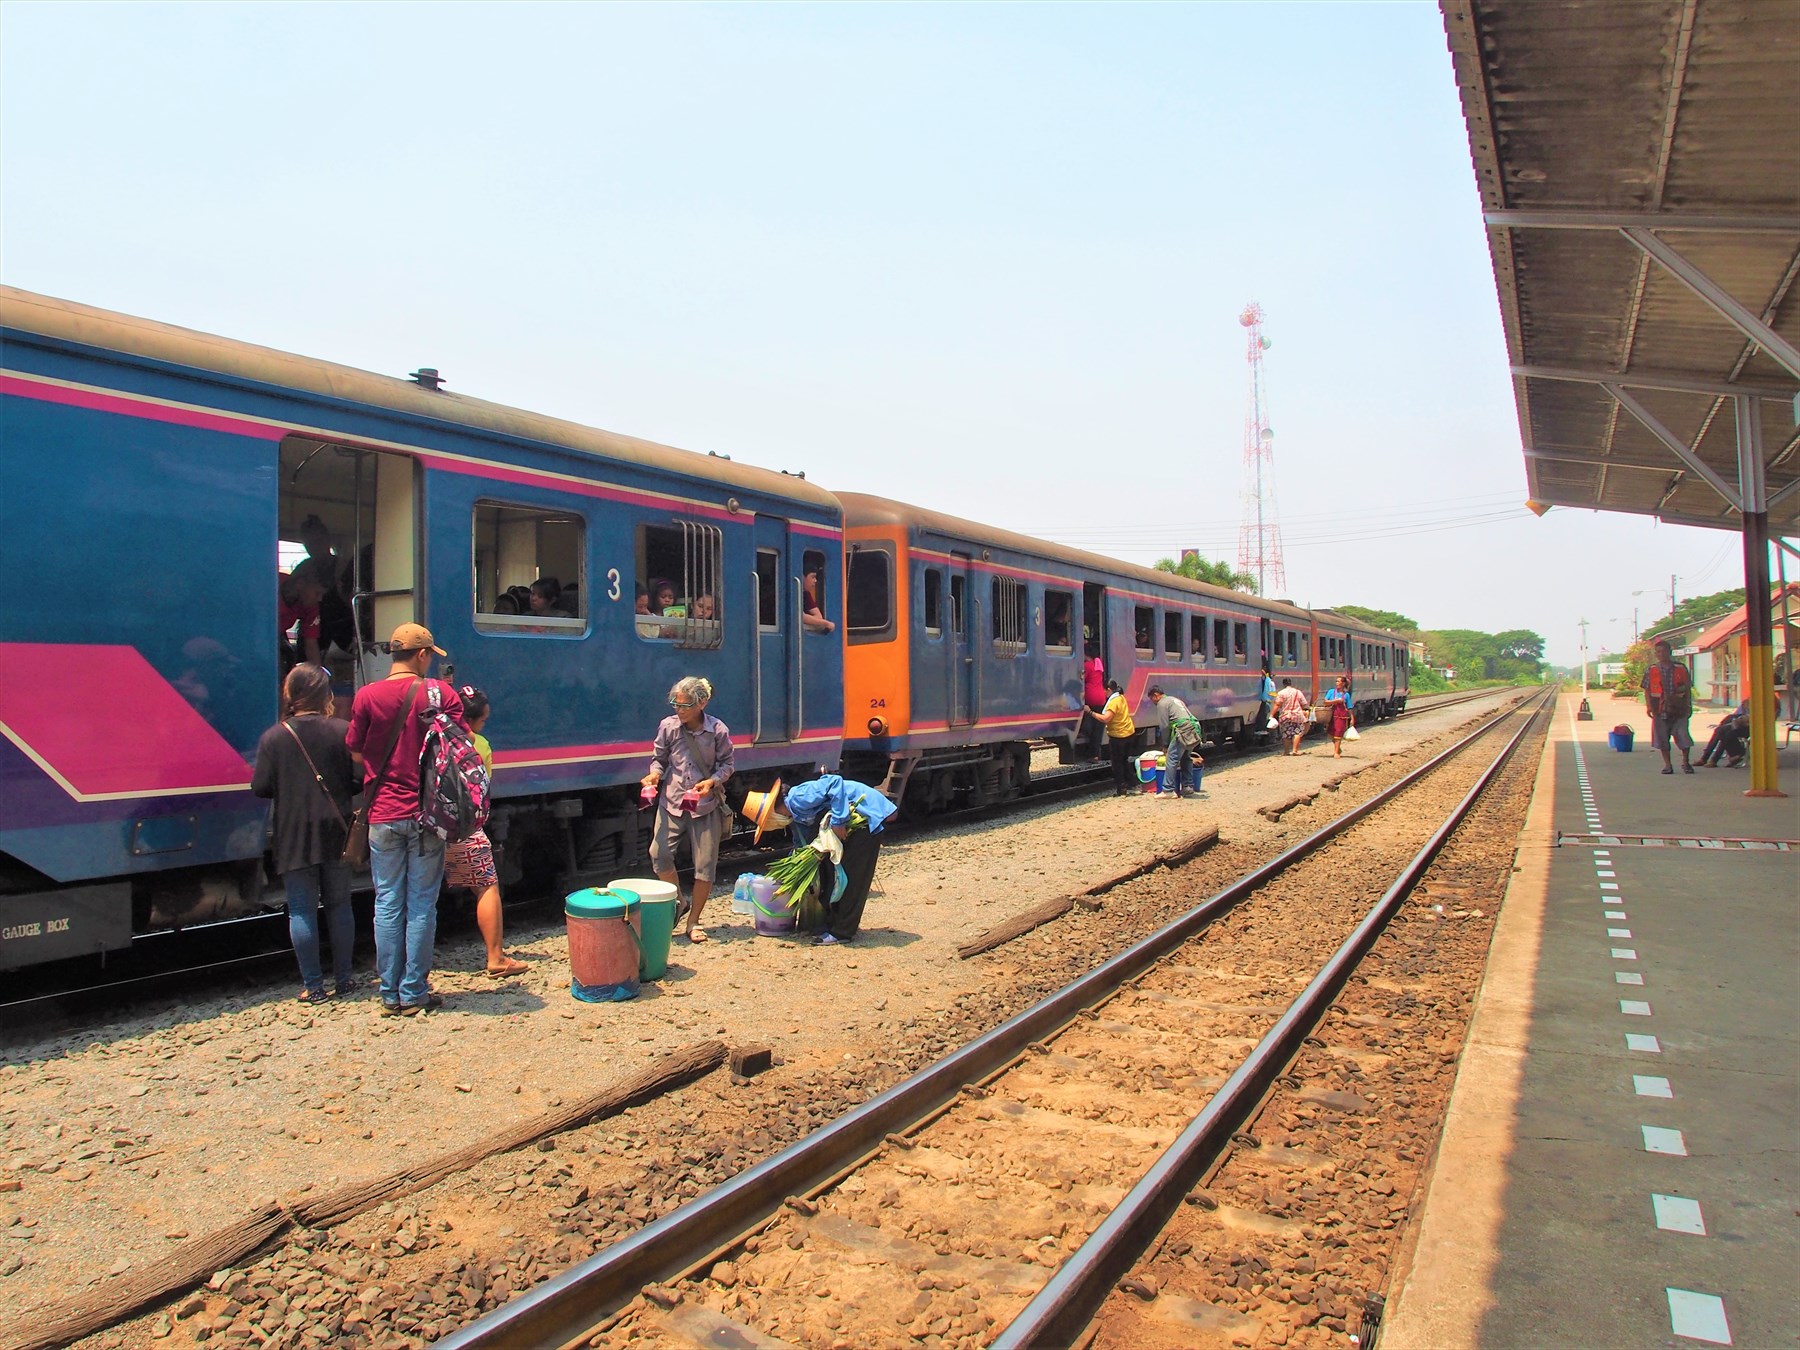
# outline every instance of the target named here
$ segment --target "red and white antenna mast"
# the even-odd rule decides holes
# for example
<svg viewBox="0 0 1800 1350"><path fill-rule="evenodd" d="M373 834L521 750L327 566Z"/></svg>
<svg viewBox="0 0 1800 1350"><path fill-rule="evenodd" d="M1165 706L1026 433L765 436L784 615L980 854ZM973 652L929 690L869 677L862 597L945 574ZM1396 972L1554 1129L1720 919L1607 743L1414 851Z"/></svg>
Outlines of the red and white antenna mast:
<svg viewBox="0 0 1800 1350"><path fill-rule="evenodd" d="M1249 402L1246 416L1243 461L1243 520L1239 533L1237 569L1256 579L1258 595L1277 596L1285 594L1286 582L1280 529L1277 518L1274 476L1273 434L1269 426L1262 354L1272 345L1262 332L1263 312L1258 303L1250 302L1239 315L1239 322L1248 332L1247 356L1250 372Z"/></svg>

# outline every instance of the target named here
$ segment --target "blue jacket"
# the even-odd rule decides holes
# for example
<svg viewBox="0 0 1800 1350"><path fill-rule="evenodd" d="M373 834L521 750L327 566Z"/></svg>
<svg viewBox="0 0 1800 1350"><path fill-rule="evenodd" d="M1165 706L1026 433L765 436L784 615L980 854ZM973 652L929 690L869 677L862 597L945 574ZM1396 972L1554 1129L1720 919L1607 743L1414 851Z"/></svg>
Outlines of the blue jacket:
<svg viewBox="0 0 1800 1350"><path fill-rule="evenodd" d="M898 809L880 791L866 785L831 773L788 789L785 798L785 813L798 824L816 825L829 812L829 822L833 827L847 825L853 809L863 815L872 834L881 832L885 822Z"/></svg>

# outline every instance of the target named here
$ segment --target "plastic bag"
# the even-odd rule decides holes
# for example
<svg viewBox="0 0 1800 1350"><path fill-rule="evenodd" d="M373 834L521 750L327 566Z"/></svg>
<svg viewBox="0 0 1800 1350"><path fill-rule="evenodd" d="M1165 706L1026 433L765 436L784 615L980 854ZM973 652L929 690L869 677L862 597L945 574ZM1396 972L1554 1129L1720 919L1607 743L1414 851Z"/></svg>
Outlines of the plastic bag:
<svg viewBox="0 0 1800 1350"><path fill-rule="evenodd" d="M843 842L828 822L824 821L811 847L834 864L841 864L843 855Z"/></svg>
<svg viewBox="0 0 1800 1350"><path fill-rule="evenodd" d="M1350 725L1346 729L1342 738L1348 741L1352 741L1360 739L1360 735L1354 725Z"/></svg>
<svg viewBox="0 0 1800 1350"><path fill-rule="evenodd" d="M1273 731L1279 729L1279 720L1276 716L1271 716L1266 723L1266 729Z"/></svg>

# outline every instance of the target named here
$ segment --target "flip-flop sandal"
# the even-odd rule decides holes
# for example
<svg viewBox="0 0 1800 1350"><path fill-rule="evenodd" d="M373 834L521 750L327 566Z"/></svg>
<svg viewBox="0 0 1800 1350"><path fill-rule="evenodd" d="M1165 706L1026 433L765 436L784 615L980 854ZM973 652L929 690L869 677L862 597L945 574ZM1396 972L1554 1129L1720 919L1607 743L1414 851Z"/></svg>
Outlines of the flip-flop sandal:
<svg viewBox="0 0 1800 1350"><path fill-rule="evenodd" d="M696 944L708 942L708 935L705 930L697 928L688 930L686 935L690 943Z"/></svg>
<svg viewBox="0 0 1800 1350"><path fill-rule="evenodd" d="M514 960L509 960L507 964L497 968L492 967L486 968L486 974L491 978L498 980L520 975L528 972L530 968L527 964Z"/></svg>
<svg viewBox="0 0 1800 1350"><path fill-rule="evenodd" d="M303 991L297 1000L304 1004L322 1004L330 1001L333 996L329 991L322 991L315 993L311 991Z"/></svg>

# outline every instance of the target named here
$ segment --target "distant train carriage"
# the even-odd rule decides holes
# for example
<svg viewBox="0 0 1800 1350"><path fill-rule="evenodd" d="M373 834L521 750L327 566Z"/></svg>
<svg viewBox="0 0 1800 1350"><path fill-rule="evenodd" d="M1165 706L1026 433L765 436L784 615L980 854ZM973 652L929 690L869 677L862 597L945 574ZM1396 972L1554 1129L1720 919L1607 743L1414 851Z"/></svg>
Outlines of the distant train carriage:
<svg viewBox="0 0 1800 1350"><path fill-rule="evenodd" d="M841 620L841 509L832 494L796 478L618 436L448 393L425 371L409 383L0 287L0 578L0 968L121 947L136 933L261 909L266 806L248 793L253 747L276 715L281 659L276 570L318 550L309 567L337 580L323 638L344 711L356 685L386 673L385 637L400 621L423 621L449 653L438 673L485 687L494 701L496 835L511 865L603 878L643 856L647 824L634 805L652 734L677 676L704 674L718 689L713 708L733 728L739 771L763 777L838 761L843 721L841 635L803 621L803 578L814 573L821 617Z"/></svg>
<svg viewBox="0 0 1800 1350"><path fill-rule="evenodd" d="M1309 611L880 498L844 492L847 601L844 752L846 771L880 784L916 814L1003 799L1027 786L1030 741L1052 740L1068 751L1079 734L1082 656L1093 642L1139 718L1147 717L1146 690L1153 682L1187 702L1214 740L1249 740L1263 733L1262 673L1293 680L1315 698L1320 697L1319 632ZM1390 636L1345 619L1333 639L1360 680L1399 672L1377 664L1373 648L1391 646ZM1398 710L1391 680L1365 719ZM1371 650L1368 667L1354 666L1353 641Z"/></svg>

